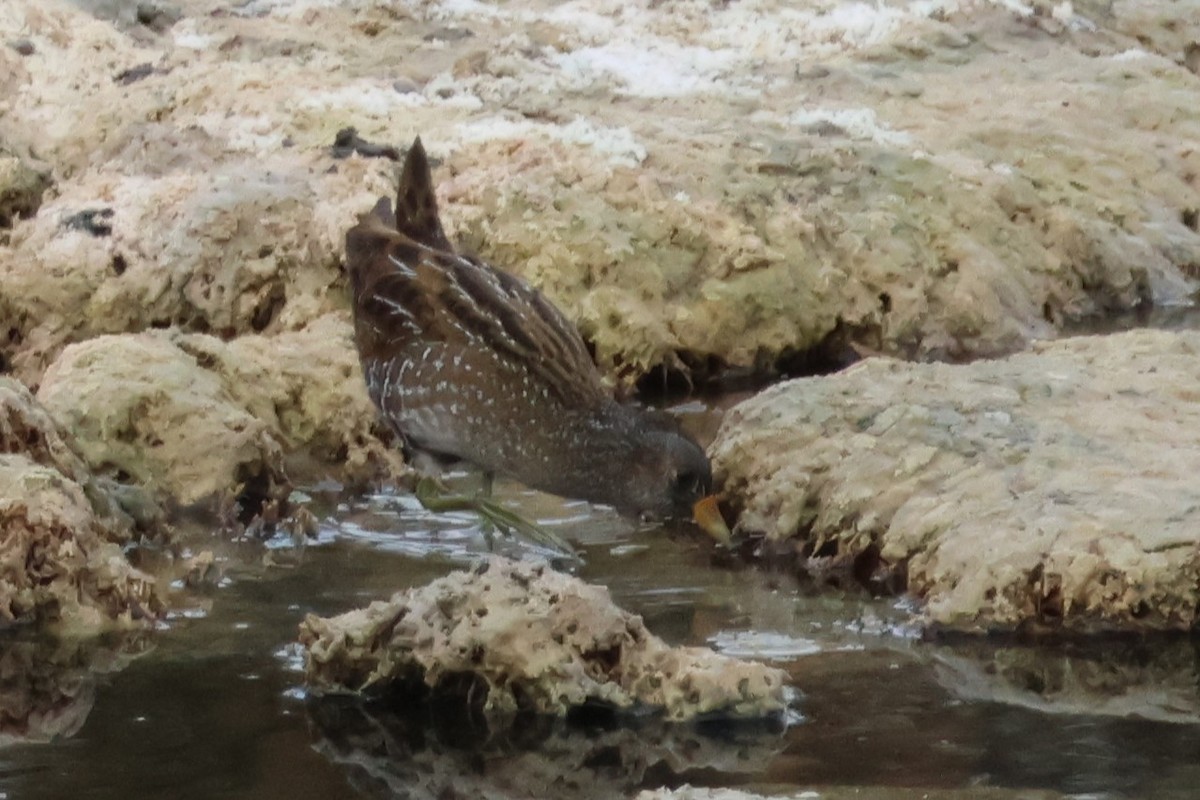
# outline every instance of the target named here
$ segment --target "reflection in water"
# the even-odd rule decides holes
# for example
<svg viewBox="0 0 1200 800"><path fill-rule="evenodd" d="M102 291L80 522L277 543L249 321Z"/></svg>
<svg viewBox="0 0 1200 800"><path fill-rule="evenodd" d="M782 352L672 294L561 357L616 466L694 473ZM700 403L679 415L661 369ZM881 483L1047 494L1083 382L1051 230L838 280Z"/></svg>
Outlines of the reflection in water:
<svg viewBox="0 0 1200 800"><path fill-rule="evenodd" d="M132 660L150 649L149 636L143 632L114 635L97 640L64 640L23 631L0 634L0 747L26 742L48 742L73 736L80 730L92 709L99 677L122 670Z"/></svg>
<svg viewBox="0 0 1200 800"><path fill-rule="evenodd" d="M1200 724L1200 654L1196 640L1175 638L1149 642L1142 640L1116 640L1064 646L998 646L982 641L938 649L934 654L934 667L940 683L957 696L967 701L1001 703L1051 714L1072 714L1135 718L1185 724Z"/></svg>
<svg viewBox="0 0 1200 800"><path fill-rule="evenodd" d="M656 717L635 719L600 716L586 721L567 721L541 717L523 717L491 730L483 719L467 716L460 705L441 707L408 702L364 703L348 698L325 697L307 704L320 752L347 769L351 783L368 797L428 799L453 797L476 798L625 798L639 788L683 781L702 770L730 777L760 775L785 745L781 726L762 722L695 726L667 723Z"/></svg>

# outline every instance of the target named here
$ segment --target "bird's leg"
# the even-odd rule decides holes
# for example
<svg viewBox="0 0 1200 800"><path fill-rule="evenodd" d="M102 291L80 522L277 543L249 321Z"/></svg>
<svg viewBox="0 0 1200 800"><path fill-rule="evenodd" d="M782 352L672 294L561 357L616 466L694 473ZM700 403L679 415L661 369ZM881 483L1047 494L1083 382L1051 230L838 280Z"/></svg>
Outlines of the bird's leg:
<svg viewBox="0 0 1200 800"><path fill-rule="evenodd" d="M481 515L481 530L490 551L494 548L494 540L492 535L493 523L477 509L478 498L465 495L454 494L438 479L424 474L418 481L413 494L425 509L434 513L441 513L459 511L473 511Z"/></svg>
<svg viewBox="0 0 1200 800"><path fill-rule="evenodd" d="M492 498L494 479L494 473L485 469L481 474L480 486L476 494L477 503ZM480 511L481 524L480 528L488 547L489 551L494 550L494 544L493 529L497 527L496 521L488 515ZM507 535L509 531L504 531Z"/></svg>
<svg viewBox="0 0 1200 800"><path fill-rule="evenodd" d="M490 471L484 471L482 474L479 496L486 498L491 498L493 491L494 477L494 473Z"/></svg>
<svg viewBox="0 0 1200 800"><path fill-rule="evenodd" d="M489 496L492 482L490 473L485 473L483 487L480 494L474 497L451 494L434 478L422 477L418 482L414 492L417 499L425 509L437 513L452 511L472 511L479 515L484 523L483 532L490 549L493 543L491 536L491 527L498 529L505 535L521 537L573 557L578 556L568 543L556 534L543 528L505 507Z"/></svg>

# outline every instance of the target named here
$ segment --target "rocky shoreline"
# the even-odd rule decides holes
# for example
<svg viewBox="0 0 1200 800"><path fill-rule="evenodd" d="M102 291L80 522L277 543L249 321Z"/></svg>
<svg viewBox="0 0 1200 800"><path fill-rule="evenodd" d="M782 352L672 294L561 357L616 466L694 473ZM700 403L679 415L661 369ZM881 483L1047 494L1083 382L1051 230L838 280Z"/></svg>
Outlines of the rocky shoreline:
<svg viewBox="0 0 1200 800"><path fill-rule="evenodd" d="M800 555L854 559L864 553L903 576L933 629L1190 630L1195 625L1197 566L1188 424L1195 408L1193 334L1143 333L1042 343L1085 316L1191 301L1200 264L1200 83L1195 56L1200 27L1169 2L1010 3L954 0L842 10L835 5L573 2L548 10L534 3L189 1L161 5L91 0L13 0L0 8L0 358L6 412L37 437L3 439L7 544L81 552L55 568L72 595L30 593L22 567L8 567L0 603L14 621L55 603L125 623L153 608L152 591L118 548L164 509L240 496L248 505L281 498L292 481L389 482L405 474L366 397L352 348L341 260L342 232L394 183L391 144L422 134L445 179L438 189L453 239L542 287L580 326L613 383L709 379L838 365L879 353L846 373L777 386L731 414L713 451L743 531L796 539ZM337 135L350 126L372 150ZM48 457L42 441L68 442Z"/></svg>
<svg viewBox="0 0 1200 800"><path fill-rule="evenodd" d="M803 561L866 562L868 571L901 571L901 587L920 599L925 622L934 629L974 632L1080 633L1193 629L1199 601L1200 549L1196 535L1200 495L1192 477L1200 467L1200 372L1200 336L1193 332L1135 331L1119 335L1071 338L1037 345L1028 353L958 366L869 359L834 376L783 382L729 411L711 449L718 475L738 507L741 531L793 543Z"/></svg>

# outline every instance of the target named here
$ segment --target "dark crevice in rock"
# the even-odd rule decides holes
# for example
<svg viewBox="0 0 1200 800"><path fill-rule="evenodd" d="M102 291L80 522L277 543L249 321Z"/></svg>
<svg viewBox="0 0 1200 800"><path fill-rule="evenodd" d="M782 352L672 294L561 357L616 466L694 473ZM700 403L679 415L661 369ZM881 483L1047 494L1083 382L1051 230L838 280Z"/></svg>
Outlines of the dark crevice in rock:
<svg viewBox="0 0 1200 800"><path fill-rule="evenodd" d="M183 17L182 11L174 6L164 5L159 5L155 3L138 3L136 10L136 23L160 34L164 33Z"/></svg>
<svg viewBox="0 0 1200 800"><path fill-rule="evenodd" d="M853 558L853 574L857 582L877 597L899 595L907 589L907 570L904 564L893 564L882 558L878 545L871 544Z"/></svg>
<svg viewBox="0 0 1200 800"><path fill-rule="evenodd" d="M752 366L731 366L718 356L681 351L675 352L669 363L660 363L635 380L635 395L650 402L664 402L696 394L716 394L760 389L777 380L833 374L860 360L864 353L880 350L881 334L877 325L850 326L839 320L833 331L813 347L802 349L786 349L779 354L760 352Z"/></svg>
<svg viewBox="0 0 1200 800"><path fill-rule="evenodd" d="M287 303L284 288L282 284L277 283L272 285L266 295L257 305L251 317L250 326L255 333L263 333Z"/></svg>
<svg viewBox="0 0 1200 800"><path fill-rule="evenodd" d="M1200 209L1194 208L1189 208L1182 211L1180 217L1182 224L1195 232L1200 232Z"/></svg>
<svg viewBox="0 0 1200 800"><path fill-rule="evenodd" d="M881 350L882 335L877 325L850 325L839 318L834 328L820 342L808 349L785 350L776 358L775 369L782 379L833 374L862 359L862 347L875 351Z"/></svg>
<svg viewBox="0 0 1200 800"><path fill-rule="evenodd" d="M354 153L367 158L378 157L396 161L400 161L400 154L398 149L389 145L381 145L369 142L359 136L356 129L351 126L338 131L331 149L332 156L337 159L345 159Z"/></svg>
<svg viewBox="0 0 1200 800"><path fill-rule="evenodd" d="M114 76L113 82L122 85L129 85L135 83L144 79L155 73L155 69L152 63L145 62L121 71Z"/></svg>
<svg viewBox="0 0 1200 800"><path fill-rule="evenodd" d="M691 394L696 388L695 380L696 374L679 367L671 367L660 363L638 379L635 386L635 394L643 399L659 401Z"/></svg>
<svg viewBox="0 0 1200 800"><path fill-rule="evenodd" d="M115 211L110 207L85 209L65 219L62 223L62 227L69 230L79 230L98 238L111 236L112 230L112 222Z"/></svg>
<svg viewBox="0 0 1200 800"><path fill-rule="evenodd" d="M41 205L43 196L52 183L49 172L34 169L21 161L14 174L4 185L0 185L0 230L10 229L18 219L28 219L34 217Z"/></svg>
<svg viewBox="0 0 1200 800"><path fill-rule="evenodd" d="M237 521L244 525L248 525L258 516L277 494L277 488L272 478L265 469L251 473L244 468L238 478L240 488L235 497L237 508Z"/></svg>

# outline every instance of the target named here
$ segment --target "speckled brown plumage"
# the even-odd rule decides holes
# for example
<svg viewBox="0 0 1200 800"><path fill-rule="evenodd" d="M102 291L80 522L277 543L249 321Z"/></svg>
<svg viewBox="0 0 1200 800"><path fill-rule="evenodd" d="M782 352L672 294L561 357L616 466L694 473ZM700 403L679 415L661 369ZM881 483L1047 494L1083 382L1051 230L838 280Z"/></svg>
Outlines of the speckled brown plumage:
<svg viewBox="0 0 1200 800"><path fill-rule="evenodd" d="M710 465L702 449L665 414L616 402L606 389L575 326L539 292L520 279L473 258L456 254L440 223L426 155L418 138L407 155L394 213L389 199L383 198L346 233L347 266L352 282L356 342L371 398L404 442L407 455L420 467L435 462L468 461L488 473L509 475L535 489L615 506L624 513L682 517L711 487Z"/></svg>

